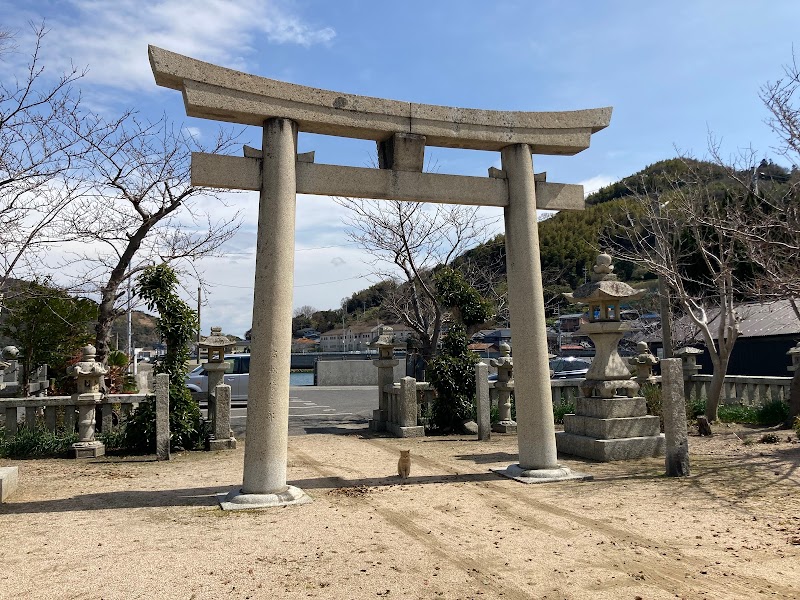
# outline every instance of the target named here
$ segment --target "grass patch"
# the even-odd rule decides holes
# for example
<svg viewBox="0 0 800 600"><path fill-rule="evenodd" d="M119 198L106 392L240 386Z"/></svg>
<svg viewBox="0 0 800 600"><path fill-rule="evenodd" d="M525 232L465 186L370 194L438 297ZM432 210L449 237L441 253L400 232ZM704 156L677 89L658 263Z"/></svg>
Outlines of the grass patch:
<svg viewBox="0 0 800 600"><path fill-rule="evenodd" d="M0 457L9 458L38 458L67 456L70 452L72 444L76 443L79 439L76 433L67 431L61 428L53 432L41 427L30 429L23 426L12 439L5 440L5 430L0 430L1 437L0 442Z"/></svg>

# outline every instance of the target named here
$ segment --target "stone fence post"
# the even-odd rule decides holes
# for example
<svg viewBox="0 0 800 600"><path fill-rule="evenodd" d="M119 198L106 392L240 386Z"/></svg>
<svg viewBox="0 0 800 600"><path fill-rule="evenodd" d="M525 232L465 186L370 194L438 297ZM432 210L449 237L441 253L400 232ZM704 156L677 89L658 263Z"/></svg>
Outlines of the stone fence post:
<svg viewBox="0 0 800 600"><path fill-rule="evenodd" d="M478 440L489 440L491 431L491 413L490 409L491 403L490 398L488 376L488 365L482 362L478 362L475 366L476 390L476 407L478 431Z"/></svg>
<svg viewBox="0 0 800 600"><path fill-rule="evenodd" d="M169 416L169 375L165 373L156 375L155 381L156 435L156 454L158 460L170 460L170 439Z"/></svg>

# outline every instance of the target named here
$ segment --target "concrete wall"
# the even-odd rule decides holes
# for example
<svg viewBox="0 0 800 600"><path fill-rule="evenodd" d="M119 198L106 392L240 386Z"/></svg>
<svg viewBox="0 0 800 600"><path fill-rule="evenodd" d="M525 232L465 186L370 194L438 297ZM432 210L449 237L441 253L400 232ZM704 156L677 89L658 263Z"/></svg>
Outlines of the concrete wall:
<svg viewBox="0 0 800 600"><path fill-rule="evenodd" d="M349 386L378 385L378 369L373 365L372 361L360 360L347 361L343 360L317 361L316 366L316 386ZM403 360L394 369L394 381L399 381L405 374L405 364Z"/></svg>

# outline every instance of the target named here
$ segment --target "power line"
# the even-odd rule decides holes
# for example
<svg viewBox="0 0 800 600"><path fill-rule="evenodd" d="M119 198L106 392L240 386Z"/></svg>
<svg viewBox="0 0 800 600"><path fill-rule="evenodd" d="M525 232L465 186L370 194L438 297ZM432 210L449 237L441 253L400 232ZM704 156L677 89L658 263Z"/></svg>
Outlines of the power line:
<svg viewBox="0 0 800 600"><path fill-rule="evenodd" d="M335 280L299 285L294 285L293 288L302 288L341 282L346 281L368 278L372 274L365 274L357 276ZM224 284L205 281L204 283L212 287L221 287L252 290L254 286L240 286L229 284Z"/></svg>

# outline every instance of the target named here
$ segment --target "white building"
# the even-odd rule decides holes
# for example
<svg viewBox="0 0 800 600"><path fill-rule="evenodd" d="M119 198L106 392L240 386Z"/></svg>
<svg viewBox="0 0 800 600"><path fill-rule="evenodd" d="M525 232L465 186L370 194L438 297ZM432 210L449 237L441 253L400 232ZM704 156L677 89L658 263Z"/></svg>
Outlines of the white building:
<svg viewBox="0 0 800 600"><path fill-rule="evenodd" d="M370 350L370 344L377 338L379 330L385 324L373 325L354 325L343 328L330 330L320 335L321 352L364 352ZM404 345L413 334L413 330L407 326L399 324L391 324L395 338L395 344Z"/></svg>

